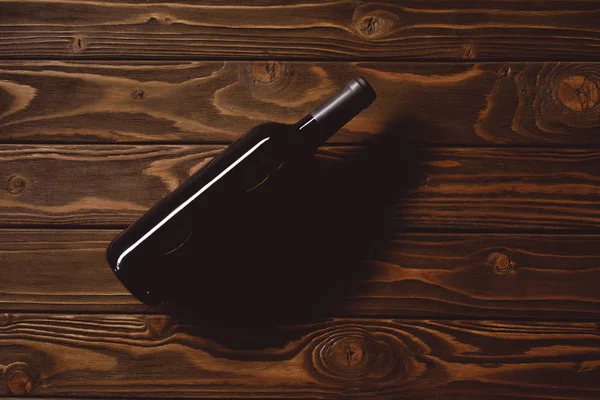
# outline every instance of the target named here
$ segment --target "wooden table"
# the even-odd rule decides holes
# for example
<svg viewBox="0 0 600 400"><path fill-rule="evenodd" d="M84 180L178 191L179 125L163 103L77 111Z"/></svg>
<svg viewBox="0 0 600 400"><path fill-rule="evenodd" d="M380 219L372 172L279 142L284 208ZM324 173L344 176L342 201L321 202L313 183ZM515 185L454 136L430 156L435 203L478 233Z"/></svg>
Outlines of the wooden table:
<svg viewBox="0 0 600 400"><path fill-rule="evenodd" d="M0 394L5 396L72 397L285 397L333 398L344 396L425 399L600 399L600 151L600 10L598 1L430 1L410 0L352 1L214 0L167 3L154 0L37 0L0 3L0 176L5 190L0 191ZM206 304L211 316L190 319L166 310L144 306L129 295L105 264L104 249L115 235L247 129L265 121L293 122L356 75L363 75L378 91L378 100L320 149L318 175L333 186L316 232L330 233L331 240L311 262L300 266L292 253L270 282L278 296L240 284L238 272L249 265L232 266L225 284L237 288ZM274 307L268 319L245 305L255 295Z"/></svg>

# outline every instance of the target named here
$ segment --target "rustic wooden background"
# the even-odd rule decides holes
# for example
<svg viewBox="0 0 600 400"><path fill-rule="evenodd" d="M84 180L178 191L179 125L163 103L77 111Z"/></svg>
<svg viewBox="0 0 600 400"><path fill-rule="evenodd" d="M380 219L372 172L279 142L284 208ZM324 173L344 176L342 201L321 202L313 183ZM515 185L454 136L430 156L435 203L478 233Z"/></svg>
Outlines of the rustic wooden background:
<svg viewBox="0 0 600 400"><path fill-rule="evenodd" d="M0 395L10 396L61 397L314 397L365 396L422 399L600 399L600 131L600 4L595 0L498 1L468 0L292 1L276 0L183 0L172 4L155 0L35 0L0 2L0 210ZM341 201L327 205L339 232L358 227L360 241L347 238L331 243L337 253L369 241L370 250L355 260L332 256L304 270L286 270L281 274L302 307L282 310L286 320L239 319L230 313L251 291L216 299L209 307L222 318L191 319L138 303L120 284L106 265L103 252L111 239L150 206L246 130L264 121L293 122L358 74L365 76L379 92L375 104L340 131L319 153L324 175L349 184L356 173L373 198L364 204ZM391 169L382 188L367 183L372 163L352 162L381 137L393 138L383 146ZM375 233L375 225L385 227L385 234ZM390 194L384 208L378 198ZM236 269L227 274L235 285Z"/></svg>

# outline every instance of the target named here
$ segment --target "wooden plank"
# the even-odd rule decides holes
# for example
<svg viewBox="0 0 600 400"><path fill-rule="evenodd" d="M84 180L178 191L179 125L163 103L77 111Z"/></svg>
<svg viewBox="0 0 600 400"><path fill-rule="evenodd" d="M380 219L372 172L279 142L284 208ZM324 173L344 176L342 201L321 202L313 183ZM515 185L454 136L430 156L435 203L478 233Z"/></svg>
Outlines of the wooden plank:
<svg viewBox="0 0 600 400"><path fill-rule="evenodd" d="M308 165L303 177L295 177L297 197L288 199L290 207L311 208L317 215L324 204L335 204L336 215L354 215L358 211L395 229L447 229L467 231L574 231L597 232L600 228L600 193L598 161L600 154L597 150L570 149L488 148L435 148L419 149L392 135L366 147L330 147L322 149L317 163ZM0 193L0 224L7 226L53 225L123 227L133 222L146 210L219 152L223 146L173 145L0 145L0 178L7 186Z"/></svg>
<svg viewBox="0 0 600 400"><path fill-rule="evenodd" d="M421 399L480 399L483 392L492 398L565 399L596 399L600 394L600 334L597 323L468 321L334 320L319 323L268 329L254 328L209 329L199 320L193 322L160 316L124 315L60 315L8 314L3 316L0 332L0 350L3 360L3 394L46 396L225 397L257 396L269 397L337 398L344 396Z"/></svg>
<svg viewBox="0 0 600 400"><path fill-rule="evenodd" d="M600 297L596 284L600 278L599 235L395 234L370 244L377 249L348 256L351 246L358 246L347 237L355 235L352 231L345 235L331 236L325 250L303 243L304 258L312 261L299 263L291 258L277 265L286 271L285 277L275 273L266 277L269 266L244 260L220 274L208 265L199 267L204 285L200 284L205 302L199 300L197 308L205 320L220 322L223 317L240 321L248 318L281 321L288 317L300 319L336 316L381 316L444 317L451 316L489 318L598 318ZM133 298L116 278L106 263L104 253L109 242L118 234L119 230L0 230L0 264L3 270L0 285L0 310L103 312L156 312L162 309L144 306ZM360 237L363 248L367 241Z"/></svg>
<svg viewBox="0 0 600 400"><path fill-rule="evenodd" d="M600 59L600 28L597 23L600 13L594 0L533 2L527 0L505 1L448 1L425 2L417 0L362 2L348 0L317 2L248 2L236 0L203 2L183 1L175 3L134 1L97 1L45 0L16 2L8 0L0 3L0 13L3 17L0 29L0 57L63 58L195 58L237 58L358 59L378 58L395 59L441 59L445 60L478 59L574 60Z"/></svg>
<svg viewBox="0 0 600 400"><path fill-rule="evenodd" d="M332 138L337 142L359 142L386 131L394 130L408 140L437 144L467 145L476 144L517 144L521 145L558 144L581 145L600 144L600 113L598 87L600 80L600 64L512 63L485 64L427 63L365 63L233 62L112 62L1 62L0 67L0 141L17 143L30 142L229 142L259 123L271 121L293 123L340 88L353 76L364 75L379 93L376 102Z"/></svg>

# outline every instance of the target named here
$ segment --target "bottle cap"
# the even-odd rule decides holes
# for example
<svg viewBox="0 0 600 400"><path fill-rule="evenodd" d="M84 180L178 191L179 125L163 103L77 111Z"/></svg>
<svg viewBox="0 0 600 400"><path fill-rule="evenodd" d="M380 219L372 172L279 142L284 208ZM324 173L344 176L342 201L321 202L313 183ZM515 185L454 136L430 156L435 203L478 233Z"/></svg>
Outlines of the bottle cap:
<svg viewBox="0 0 600 400"><path fill-rule="evenodd" d="M310 115L332 135L365 108L369 106L376 98L376 93L370 85L364 78L359 76L347 83L343 89L334 96L312 111Z"/></svg>

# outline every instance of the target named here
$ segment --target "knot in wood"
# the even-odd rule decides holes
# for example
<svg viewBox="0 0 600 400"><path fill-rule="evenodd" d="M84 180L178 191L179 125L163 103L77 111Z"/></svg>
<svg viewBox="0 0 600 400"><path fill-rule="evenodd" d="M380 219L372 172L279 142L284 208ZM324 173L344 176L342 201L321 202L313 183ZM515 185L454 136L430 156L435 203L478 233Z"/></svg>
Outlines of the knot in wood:
<svg viewBox="0 0 600 400"><path fill-rule="evenodd" d="M599 97L598 84L593 80L585 76L577 75L569 76L561 80L558 89L558 96L560 100L565 106L574 111L583 112L591 109L598 104Z"/></svg>
<svg viewBox="0 0 600 400"><path fill-rule="evenodd" d="M366 358L364 342L352 339L347 340L342 340L332 345L330 351L330 359L333 365L335 365L340 368L349 367L354 367L361 364Z"/></svg>
<svg viewBox="0 0 600 400"><path fill-rule="evenodd" d="M385 10L373 10L367 11L359 9L355 12L352 25L354 30L362 37L370 40L380 38L389 35L399 23L399 16L393 13Z"/></svg>
<svg viewBox="0 0 600 400"><path fill-rule="evenodd" d="M343 382L353 382L368 386L380 381L393 374L399 373L404 374L404 363L399 360L404 354L403 350L397 348L386 340L382 340L375 335L361 328L345 326L343 327L335 328L323 336L316 344L312 352L312 361L319 378Z"/></svg>
<svg viewBox="0 0 600 400"><path fill-rule="evenodd" d="M7 383L9 389L12 394L19 395L25 395L30 393L33 387L32 380L26 372L21 370L18 370L11 373L8 378Z"/></svg>
<svg viewBox="0 0 600 400"><path fill-rule="evenodd" d="M263 93L268 94L279 92L283 89L290 83L293 71L288 63L276 61L262 61L254 63L240 64L240 81L246 83L254 92L259 94Z"/></svg>
<svg viewBox="0 0 600 400"><path fill-rule="evenodd" d="M12 321L12 316L9 314L3 313L5 314L0 314L0 326L8 326Z"/></svg>
<svg viewBox="0 0 600 400"><path fill-rule="evenodd" d="M503 77L512 75L511 74L511 68L508 66L504 66L498 70L498 75Z"/></svg>
<svg viewBox="0 0 600 400"><path fill-rule="evenodd" d="M27 364L22 362L15 362L6 366L2 375L2 380L3 384L8 390L8 394L19 395L26 395L31 393L34 387L34 380L31 373L28 370Z"/></svg>
<svg viewBox="0 0 600 400"><path fill-rule="evenodd" d="M282 71L282 63L275 61L267 61L265 62L257 62L252 65L252 73L254 77L258 82L265 83L271 83L275 81L281 77Z"/></svg>
<svg viewBox="0 0 600 400"><path fill-rule="evenodd" d="M170 324L170 320L168 316L162 315L157 315L155 316L151 316L147 318L147 325L148 329L152 334L157 335L162 335L167 331Z"/></svg>
<svg viewBox="0 0 600 400"><path fill-rule="evenodd" d="M516 264L510 260L508 256L502 253L496 252L492 252L488 257L488 264L492 266L494 273L500 275L508 275L513 273L516 268Z"/></svg>
<svg viewBox="0 0 600 400"><path fill-rule="evenodd" d="M84 50L84 42L83 37L79 36L75 36L77 37L74 37L71 45L71 50L74 52L79 52Z"/></svg>
<svg viewBox="0 0 600 400"><path fill-rule="evenodd" d="M146 93L142 90L135 90L135 91L131 93L131 95L134 99L138 100L143 99L146 97Z"/></svg>
<svg viewBox="0 0 600 400"><path fill-rule="evenodd" d="M25 180L20 177L16 176L11 176L7 181L7 191L12 194L18 194L22 192L25 188L26 184Z"/></svg>
<svg viewBox="0 0 600 400"><path fill-rule="evenodd" d="M597 129L600 125L600 71L596 65L590 64L557 63L545 65L538 74L536 81L536 94L533 100L533 108L535 112L536 124L542 129L548 132L555 132L563 134L566 132L573 133L572 128ZM525 104L524 99L520 98L520 103Z"/></svg>
<svg viewBox="0 0 600 400"><path fill-rule="evenodd" d="M167 16L162 17L158 16L152 16L148 18L147 23L147 24L152 25L156 25L164 23L169 24L172 22L172 18Z"/></svg>
<svg viewBox="0 0 600 400"><path fill-rule="evenodd" d="M471 45L466 45L464 48L464 50L462 58L465 59L473 59L477 57L476 52L473 46Z"/></svg>

